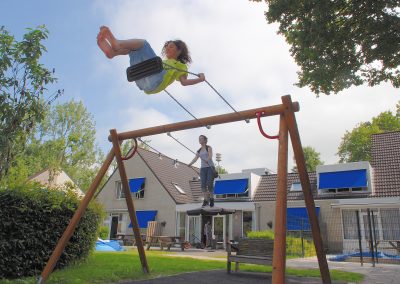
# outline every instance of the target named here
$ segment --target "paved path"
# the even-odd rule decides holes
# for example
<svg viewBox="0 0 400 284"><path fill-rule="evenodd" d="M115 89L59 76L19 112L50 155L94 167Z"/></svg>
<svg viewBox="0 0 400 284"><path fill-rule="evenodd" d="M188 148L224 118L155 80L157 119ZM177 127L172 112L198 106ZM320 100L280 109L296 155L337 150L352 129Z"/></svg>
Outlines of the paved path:
<svg viewBox="0 0 400 284"><path fill-rule="evenodd" d="M365 263L362 267L360 263L344 262L340 262L328 261L329 268L332 269L360 273L365 275L365 278L363 284L400 284L400 265L390 264L376 264L374 268L371 263ZM311 258L299 259L292 259L287 261L287 267L300 268L318 268L318 263L316 257Z"/></svg>

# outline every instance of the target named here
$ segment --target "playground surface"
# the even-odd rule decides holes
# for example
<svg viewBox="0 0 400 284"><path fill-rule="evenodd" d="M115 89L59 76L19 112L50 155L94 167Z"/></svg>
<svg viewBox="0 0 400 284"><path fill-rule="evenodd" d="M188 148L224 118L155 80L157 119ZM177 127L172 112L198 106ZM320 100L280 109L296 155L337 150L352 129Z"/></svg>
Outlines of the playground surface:
<svg viewBox="0 0 400 284"><path fill-rule="evenodd" d="M145 284L152 283L156 284L173 283L189 283L194 284L198 283L217 284L225 283L236 284L246 283L250 284L255 283L272 283L272 275L265 273L241 272L237 273L227 274L226 270L215 270L213 271L208 271L188 273L172 276L154 279L136 281L120 282L124 284L135 283ZM328 261L329 268L341 271L355 272L366 275L362 284L395 284L399 283L400 275L400 266L395 264L387 264L377 263L374 268L371 263L364 263L362 267L360 263L346 262ZM199 259L210 259L226 261L226 252L222 250L189 249L182 252L179 249L175 248L171 250L171 256L191 257ZM287 260L287 267L301 269L318 269L318 262L316 257L292 259ZM321 278L311 278L288 276L285 283L321 283ZM333 282L331 283L343 283L345 282Z"/></svg>
<svg viewBox="0 0 400 284"><path fill-rule="evenodd" d="M249 284L272 283L272 275L265 273L242 272L227 274L226 270L214 270L210 271L194 272L165 277L146 280L122 282L118 284L166 284L170 283L179 284L185 284L189 283L194 284L220 284L224 283L235 284ZM286 283L312 284L317 283L321 283L321 278L296 277L286 277ZM331 282L336 284L347 283L345 282Z"/></svg>

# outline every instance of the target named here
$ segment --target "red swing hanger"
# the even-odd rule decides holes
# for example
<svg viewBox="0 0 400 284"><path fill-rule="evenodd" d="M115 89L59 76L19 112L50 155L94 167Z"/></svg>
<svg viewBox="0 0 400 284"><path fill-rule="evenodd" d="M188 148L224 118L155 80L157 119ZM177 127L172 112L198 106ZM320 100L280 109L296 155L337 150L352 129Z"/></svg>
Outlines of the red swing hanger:
<svg viewBox="0 0 400 284"><path fill-rule="evenodd" d="M259 112L256 112L258 126L259 130L264 137L268 139L279 139L279 135L271 136L264 132L263 128L261 124L261 116L265 114L264 113L263 111Z"/></svg>
<svg viewBox="0 0 400 284"><path fill-rule="evenodd" d="M136 154L138 145L137 140L136 138L131 139L134 141L134 148L131 154L128 155L124 157L121 157L123 161L124 160L128 160L134 156Z"/></svg>

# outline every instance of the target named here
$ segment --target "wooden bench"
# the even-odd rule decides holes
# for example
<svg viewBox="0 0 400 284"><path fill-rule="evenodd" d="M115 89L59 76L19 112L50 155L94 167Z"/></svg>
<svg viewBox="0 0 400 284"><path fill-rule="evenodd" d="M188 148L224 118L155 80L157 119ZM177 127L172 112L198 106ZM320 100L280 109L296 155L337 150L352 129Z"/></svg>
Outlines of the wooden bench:
<svg viewBox="0 0 400 284"><path fill-rule="evenodd" d="M157 236L160 247L160 248L162 251L164 247L167 247L167 250L170 250L171 246L178 245L182 249L180 250L184 251L184 242L181 237L177 236Z"/></svg>
<svg viewBox="0 0 400 284"><path fill-rule="evenodd" d="M239 271L239 263L245 263L265 265L272 265L273 249L273 240L265 239L240 239L237 245L235 245L228 243L227 246L227 272L230 273L231 271L231 263L235 261L235 272ZM232 253L236 251L236 255Z"/></svg>

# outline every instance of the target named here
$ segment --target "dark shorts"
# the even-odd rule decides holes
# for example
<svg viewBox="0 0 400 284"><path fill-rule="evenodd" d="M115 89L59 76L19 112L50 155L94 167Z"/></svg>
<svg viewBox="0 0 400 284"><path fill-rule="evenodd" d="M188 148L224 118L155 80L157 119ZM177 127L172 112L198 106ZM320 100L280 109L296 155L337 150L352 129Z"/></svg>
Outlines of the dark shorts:
<svg viewBox="0 0 400 284"><path fill-rule="evenodd" d="M157 56L152 48L149 43L145 39L143 47L137 50L133 50L129 53L130 61L130 66L132 66L139 63L152 58L157 57ZM138 80L137 79L136 83L139 89L145 91L152 91L156 89L162 82L166 71L162 70L160 73L154 74Z"/></svg>

